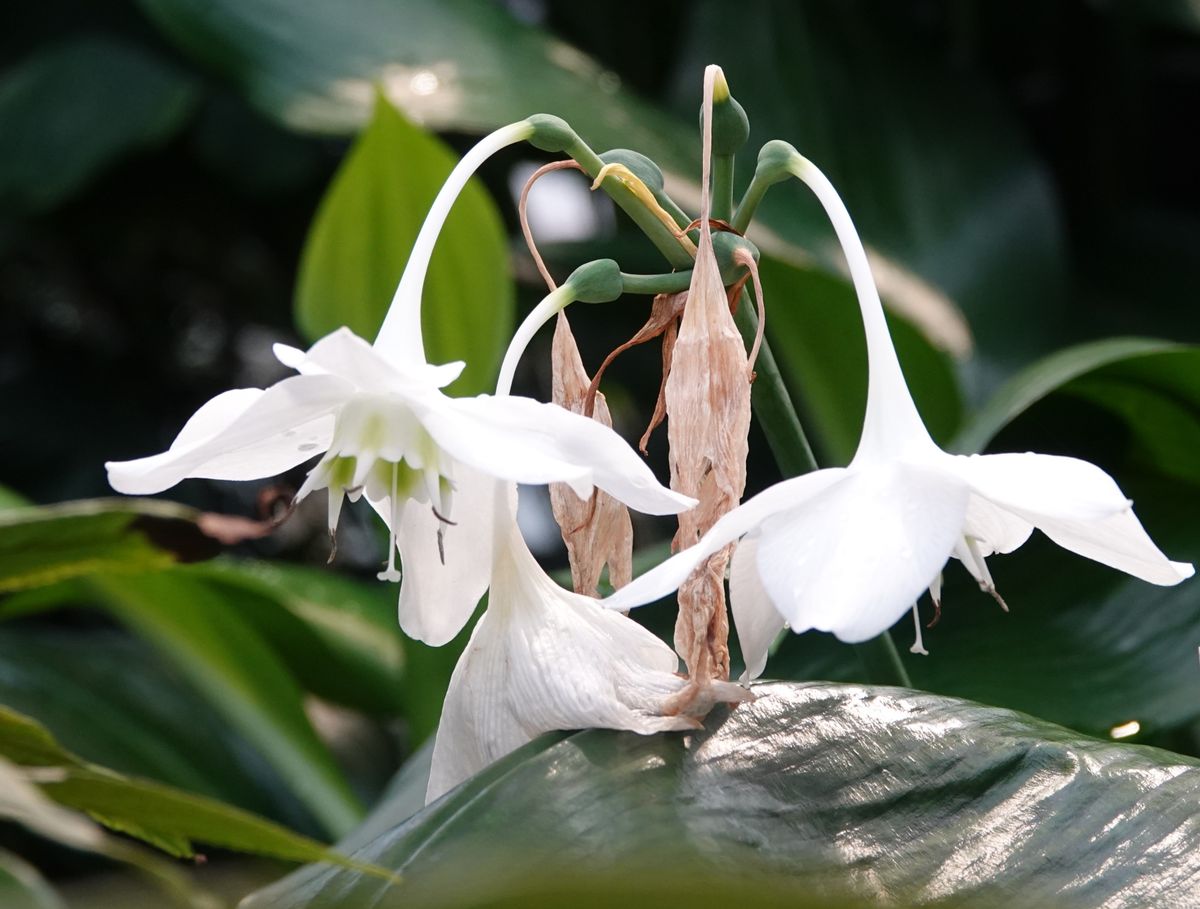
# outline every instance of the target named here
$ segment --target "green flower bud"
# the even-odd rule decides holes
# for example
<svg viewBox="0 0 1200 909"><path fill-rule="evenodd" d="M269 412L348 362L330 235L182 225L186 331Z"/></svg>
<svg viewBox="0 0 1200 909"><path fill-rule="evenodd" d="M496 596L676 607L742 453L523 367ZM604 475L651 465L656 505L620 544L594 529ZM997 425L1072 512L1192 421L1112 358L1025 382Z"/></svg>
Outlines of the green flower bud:
<svg viewBox="0 0 1200 909"><path fill-rule="evenodd" d="M614 149L601 153L600 158L604 164L620 164L624 166L646 185L649 190L656 195L662 192L664 188L664 180L661 170L655 162L638 152L626 149Z"/></svg>
<svg viewBox="0 0 1200 909"><path fill-rule="evenodd" d="M592 303L604 303L613 301L619 298L623 292L624 287L622 275L618 263L611 259L602 259L583 264L570 275L563 286L577 302Z"/></svg>
<svg viewBox="0 0 1200 909"><path fill-rule="evenodd" d="M549 152L566 152L580 141L577 134L566 121L557 116L548 114L535 114L526 119L533 129L533 134L529 140L530 144L541 150Z"/></svg>
<svg viewBox="0 0 1200 909"><path fill-rule="evenodd" d="M800 156L796 149L789 143L776 139L768 142L760 148L755 176L756 180L769 184L777 183L794 176L793 168L795 163Z"/></svg>

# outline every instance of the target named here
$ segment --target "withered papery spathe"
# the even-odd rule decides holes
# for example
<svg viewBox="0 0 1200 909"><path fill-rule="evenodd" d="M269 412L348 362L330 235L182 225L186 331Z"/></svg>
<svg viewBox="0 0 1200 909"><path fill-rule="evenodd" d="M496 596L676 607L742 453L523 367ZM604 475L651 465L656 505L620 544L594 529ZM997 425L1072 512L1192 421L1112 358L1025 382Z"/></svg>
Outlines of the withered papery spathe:
<svg viewBox="0 0 1200 909"><path fill-rule="evenodd" d="M718 68L709 66L705 76L703 191L698 249L687 300L674 346L664 393L670 450L671 488L700 500L696 508L680 515L674 547L677 552L695 545L720 517L737 506L745 487L750 417L750 368L743 340L733 320L713 246L709 218L708 170L711 153L712 91ZM688 665L694 695L699 695L711 680L729 678L728 623L723 579L732 547L712 553L679 588L679 612L675 634L676 649Z"/></svg>
<svg viewBox="0 0 1200 909"><path fill-rule="evenodd" d="M632 578L632 526L628 509L615 498L597 489L589 499L581 499L568 485L555 483L549 487L552 510L567 547L575 593L597 597L601 573L607 563L610 582L615 589L623 586ZM586 415L590 380L584 367L566 315L559 312L552 347L552 402L568 410ZM612 420L603 394L596 393L590 417L611 429Z"/></svg>

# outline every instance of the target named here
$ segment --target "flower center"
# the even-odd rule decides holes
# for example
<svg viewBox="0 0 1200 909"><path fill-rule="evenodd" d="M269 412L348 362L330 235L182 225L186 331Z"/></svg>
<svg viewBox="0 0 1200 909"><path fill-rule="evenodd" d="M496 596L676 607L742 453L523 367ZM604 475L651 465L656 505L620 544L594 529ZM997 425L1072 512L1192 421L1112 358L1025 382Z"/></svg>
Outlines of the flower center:
<svg viewBox="0 0 1200 909"><path fill-rule="evenodd" d="M381 580L399 581L400 575L395 566L396 535L404 505L411 499L430 506L439 521L438 544L441 553L444 530L449 521L453 489L449 460L433 440L410 407L402 399L387 395L358 395L343 406L337 415L333 438L326 454L312 470L296 496L298 500L317 490L327 489L329 499L329 531L333 538L345 497L354 502L365 493L369 501L386 510L391 533L387 569L378 575Z"/></svg>

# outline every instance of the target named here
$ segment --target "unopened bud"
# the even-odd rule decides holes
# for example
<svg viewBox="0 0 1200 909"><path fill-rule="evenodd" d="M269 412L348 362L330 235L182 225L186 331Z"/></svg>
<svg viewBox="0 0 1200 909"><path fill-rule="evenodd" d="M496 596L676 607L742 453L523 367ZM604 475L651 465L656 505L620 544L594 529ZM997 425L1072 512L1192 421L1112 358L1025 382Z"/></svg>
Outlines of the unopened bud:
<svg viewBox="0 0 1200 909"><path fill-rule="evenodd" d="M735 155L749 138L749 126L748 117L744 109L731 94L723 73L718 66L713 87L712 130L712 151L714 155L725 156Z"/></svg>
<svg viewBox="0 0 1200 909"><path fill-rule="evenodd" d="M586 303L602 303L611 302L619 298L623 292L623 280L618 263L611 259L601 259L583 264L569 276L564 286L574 301Z"/></svg>
<svg viewBox="0 0 1200 909"><path fill-rule="evenodd" d="M755 179L768 184L778 183L793 176L796 163L801 157L792 145L782 140L770 140L759 151Z"/></svg>
<svg viewBox="0 0 1200 909"><path fill-rule="evenodd" d="M653 193L657 194L662 192L664 188L664 179L661 169L649 158L635 151L627 149L612 149L601 154L600 159L606 164L621 164L632 173Z"/></svg>
<svg viewBox="0 0 1200 909"><path fill-rule="evenodd" d="M534 130L528 141L535 147L546 152L567 152L580 141L579 136L566 121L557 116L548 114L536 114L529 117L527 121Z"/></svg>

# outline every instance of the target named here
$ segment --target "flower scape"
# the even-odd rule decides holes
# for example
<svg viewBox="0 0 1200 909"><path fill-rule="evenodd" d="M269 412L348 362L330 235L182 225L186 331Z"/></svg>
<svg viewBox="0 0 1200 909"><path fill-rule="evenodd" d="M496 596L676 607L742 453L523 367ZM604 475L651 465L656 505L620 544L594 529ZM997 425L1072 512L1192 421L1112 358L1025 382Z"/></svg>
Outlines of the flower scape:
<svg viewBox="0 0 1200 909"><path fill-rule="evenodd" d="M331 536L336 533L345 498L366 500L386 525L391 541L379 581L398 584L399 624L407 634L436 648L454 639L489 595L450 680L437 733L426 799L435 801L498 759L546 732L600 727L644 734L700 728L713 705L754 699L749 683L763 673L782 630L829 632L846 643L877 641L911 610L916 630L913 652L925 654L916 602L927 589L940 614L943 569L953 558L1005 609L986 559L1018 549L1037 529L1062 548L1154 585L1175 585L1193 575L1192 565L1171 560L1151 541L1116 482L1096 465L1075 458L1026 452L976 455L949 454L932 441L908 389L863 244L837 191L816 165L783 141L763 146L750 189L734 208L729 163L748 136L748 121L717 66L704 71L701 202L694 220L669 198L655 164L631 151L598 156L559 118L539 114L488 135L461 159L429 210L386 318L373 342L341 327L304 351L277 344L276 357L296 373L267 388L234 388L202 405L164 453L106 465L113 489L132 495L156 494L192 477L255 481L313 461L296 500L325 491ZM553 166L580 169L629 213L671 265L662 275L628 274L614 260L589 261L556 285L525 232L549 290L511 338L494 394L454 398L444 391L465 365L428 363L420 323L428 263L447 215L471 175L493 154L521 141L568 159ZM770 306L787 307L787 299L765 300L756 247L744 236L767 186L795 178L812 191L831 223L854 287L865 333L868 369L866 412L856 453L847 466L817 469L783 480L744 501L752 398ZM572 303L608 304L626 293L653 297L649 321L632 343L663 338L663 380L652 426L667 419L670 483L663 486L640 455L614 430L597 375L588 376L565 313ZM569 551L575 590L567 590L547 575L529 550L516 521L517 484L548 485ZM510 394L515 370L531 338L554 319L553 403ZM630 581L633 530L628 511L678 517L673 555ZM679 606L673 649L627 613L675 592ZM745 671L733 682L728 637L730 612ZM604 566L616 592L598 598Z"/></svg>

